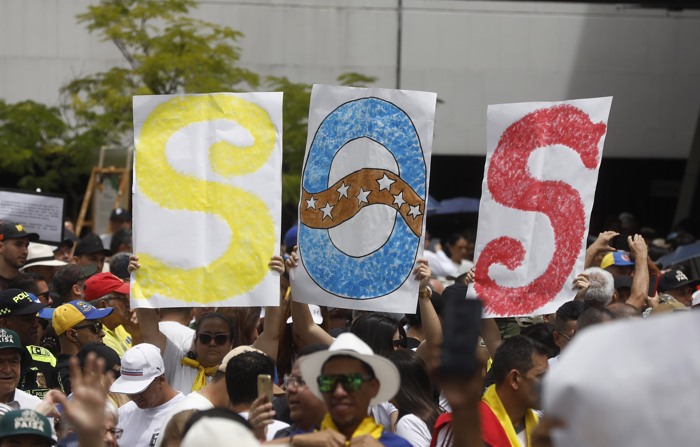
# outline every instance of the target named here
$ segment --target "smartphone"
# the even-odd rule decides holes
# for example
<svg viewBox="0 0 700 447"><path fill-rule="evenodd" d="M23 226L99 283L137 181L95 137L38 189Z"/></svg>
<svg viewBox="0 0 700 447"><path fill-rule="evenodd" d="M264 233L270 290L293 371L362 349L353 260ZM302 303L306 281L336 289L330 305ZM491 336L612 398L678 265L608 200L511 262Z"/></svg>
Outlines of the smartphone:
<svg viewBox="0 0 700 447"><path fill-rule="evenodd" d="M656 293L659 281L660 275L655 274L651 274L653 275L650 275L650 281L648 295L649 297L653 297L657 294Z"/></svg>
<svg viewBox="0 0 700 447"><path fill-rule="evenodd" d="M481 324L482 302L476 299L453 299L448 302L443 315L446 315L443 326L444 332L439 373L446 375L471 375L475 373L477 365L475 353L479 338Z"/></svg>
<svg viewBox="0 0 700 447"><path fill-rule="evenodd" d="M272 376L264 374L260 374L257 378L258 393L258 397L263 395L267 396L267 403L272 403L273 394L272 393Z"/></svg>

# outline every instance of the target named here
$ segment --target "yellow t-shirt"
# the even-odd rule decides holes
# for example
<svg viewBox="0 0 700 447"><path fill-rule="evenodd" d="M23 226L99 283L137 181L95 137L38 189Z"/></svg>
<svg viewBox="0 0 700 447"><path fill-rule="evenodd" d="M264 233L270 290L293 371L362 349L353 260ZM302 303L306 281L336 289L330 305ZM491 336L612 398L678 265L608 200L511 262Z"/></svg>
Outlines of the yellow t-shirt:
<svg viewBox="0 0 700 447"><path fill-rule="evenodd" d="M105 345L115 350L120 358L132 345L132 339L130 334L120 325L113 331L105 326L103 327L105 334L103 341Z"/></svg>

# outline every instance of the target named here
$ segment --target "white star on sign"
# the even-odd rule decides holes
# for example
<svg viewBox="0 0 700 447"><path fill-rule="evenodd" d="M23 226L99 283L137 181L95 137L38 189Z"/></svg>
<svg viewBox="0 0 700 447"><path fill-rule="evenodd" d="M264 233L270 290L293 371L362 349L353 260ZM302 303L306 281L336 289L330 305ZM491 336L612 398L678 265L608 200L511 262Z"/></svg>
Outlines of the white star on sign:
<svg viewBox="0 0 700 447"><path fill-rule="evenodd" d="M357 197L358 201L358 206L361 206L362 203L368 203L367 197L372 192L370 191L364 191L361 186L359 193Z"/></svg>
<svg viewBox="0 0 700 447"><path fill-rule="evenodd" d="M314 196L312 196L306 201L307 205L307 209L311 208L315 210L316 208L316 204L317 200L312 197Z"/></svg>
<svg viewBox="0 0 700 447"><path fill-rule="evenodd" d="M413 206L409 205L410 212L409 210L408 214L411 215L412 215L414 220L415 220L416 217L422 214L419 210L420 209L420 205Z"/></svg>
<svg viewBox="0 0 700 447"><path fill-rule="evenodd" d="M403 191L402 191L397 195L393 195L394 199L393 204L396 204L398 209L400 210L401 206L406 202L403 197Z"/></svg>
<svg viewBox="0 0 700 447"><path fill-rule="evenodd" d="M323 212L323 216L322 219L323 221L326 217L330 217L332 221L333 219L331 212L334 207L327 203L325 207L319 209Z"/></svg>
<svg viewBox="0 0 700 447"><path fill-rule="evenodd" d="M389 191L391 186L396 181L389 179L385 173L382 178L377 180L380 186L379 191L385 189Z"/></svg>
<svg viewBox="0 0 700 447"><path fill-rule="evenodd" d="M347 193L349 188L349 184L347 187L343 181L342 186L338 188L337 191L339 193L339 197L338 200L339 200L343 197L348 198L348 194Z"/></svg>

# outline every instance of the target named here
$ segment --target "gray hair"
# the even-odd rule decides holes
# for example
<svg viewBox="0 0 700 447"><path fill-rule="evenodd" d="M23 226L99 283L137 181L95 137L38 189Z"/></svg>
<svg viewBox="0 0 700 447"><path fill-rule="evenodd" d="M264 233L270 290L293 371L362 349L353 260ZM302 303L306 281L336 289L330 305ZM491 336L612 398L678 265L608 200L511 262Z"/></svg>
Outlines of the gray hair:
<svg viewBox="0 0 700 447"><path fill-rule="evenodd" d="M115 426L118 425L119 421L119 414L118 409L114 403L108 398L107 399L105 405L105 415L109 414L110 415L114 418L114 422Z"/></svg>
<svg viewBox="0 0 700 447"><path fill-rule="evenodd" d="M588 275L591 286L586 290L583 301L590 305L604 307L610 304L615 290L613 277L611 273L598 267L591 267L582 272Z"/></svg>
<svg viewBox="0 0 700 447"><path fill-rule="evenodd" d="M126 257L130 257L133 253L124 252L120 252L113 255L109 262L110 268L110 272L114 272L114 270L119 262L124 258Z"/></svg>

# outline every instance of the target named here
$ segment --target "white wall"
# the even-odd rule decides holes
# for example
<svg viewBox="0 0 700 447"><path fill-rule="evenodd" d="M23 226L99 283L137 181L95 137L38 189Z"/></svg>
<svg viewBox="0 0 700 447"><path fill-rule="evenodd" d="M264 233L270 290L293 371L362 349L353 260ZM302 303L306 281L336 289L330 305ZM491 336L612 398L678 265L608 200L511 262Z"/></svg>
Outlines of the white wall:
<svg viewBox="0 0 700 447"><path fill-rule="evenodd" d="M434 154L484 155L487 104L529 101L549 101L614 95L605 152L608 157L686 158L700 107L700 11L675 12L601 5L441 0L403 0L402 88L433 91L445 102L437 107ZM338 75L351 70L381 78L376 86L395 88L397 49L397 0L208 0L194 13L197 17L230 26L244 33L242 65L262 74L284 75L296 82L333 83ZM31 99L56 105L60 86L77 75L85 75L121 63L120 53L109 43L102 43L75 21L75 15L86 10L89 0L0 0L0 97L10 102Z"/></svg>

